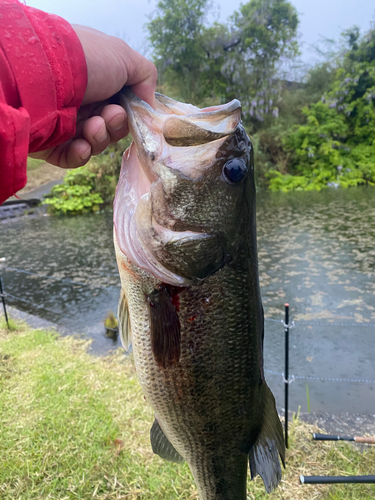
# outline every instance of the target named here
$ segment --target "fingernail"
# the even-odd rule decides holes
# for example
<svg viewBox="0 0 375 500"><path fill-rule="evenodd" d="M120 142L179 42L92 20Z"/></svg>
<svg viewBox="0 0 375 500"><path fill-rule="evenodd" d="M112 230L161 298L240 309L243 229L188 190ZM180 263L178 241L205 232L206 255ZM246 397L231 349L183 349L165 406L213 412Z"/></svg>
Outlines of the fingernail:
<svg viewBox="0 0 375 500"><path fill-rule="evenodd" d="M91 153L91 148L89 147L84 153L80 154L80 158L83 160L87 160L89 157Z"/></svg>
<svg viewBox="0 0 375 500"><path fill-rule="evenodd" d="M125 120L124 115L120 114L119 114L115 116L108 122L108 127L114 132L121 129L123 127Z"/></svg>
<svg viewBox="0 0 375 500"><path fill-rule="evenodd" d="M107 130L105 125L104 124L94 136L93 136L96 142L97 141L99 143L104 142L106 139L107 141L108 135Z"/></svg>

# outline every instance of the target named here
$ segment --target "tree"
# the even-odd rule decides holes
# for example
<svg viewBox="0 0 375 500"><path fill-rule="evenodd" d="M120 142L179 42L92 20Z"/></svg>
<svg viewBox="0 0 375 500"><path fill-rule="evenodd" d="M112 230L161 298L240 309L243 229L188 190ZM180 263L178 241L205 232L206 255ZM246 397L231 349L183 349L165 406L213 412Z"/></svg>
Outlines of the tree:
<svg viewBox="0 0 375 500"><path fill-rule="evenodd" d="M206 53L203 47L204 18L207 7L207 0L160 0L157 5L155 17L148 23L149 39L154 50L155 61L162 79L162 83L166 82L177 88L181 98L189 102L198 102L206 94L205 82L202 78L205 68Z"/></svg>
<svg viewBox="0 0 375 500"><path fill-rule="evenodd" d="M232 17L232 23L233 29L237 36L238 43L229 50L230 56L223 68L223 72L229 81L228 96L240 96L243 107L244 113L256 130L268 117L278 117L277 99L281 88L277 76L282 62L293 59L299 52L298 45L296 38L298 23L298 17L296 9L286 0L252 0L240 8Z"/></svg>
<svg viewBox="0 0 375 500"><path fill-rule="evenodd" d="M154 49L155 59L162 78L162 82L179 89L179 93L182 98L191 102L199 103L207 97L216 97L216 100L226 101L236 97L242 101L245 118L258 126L268 117L277 116L278 110L277 103L279 88L277 81L277 72L282 61L293 58L298 52L298 46L295 39L298 25L298 17L295 8L286 0L253 0L242 6L239 11L234 13L228 26L216 22L208 28L205 24L205 15L208 11L208 0L160 0L153 20L148 24L149 38Z"/></svg>
<svg viewBox="0 0 375 500"><path fill-rule="evenodd" d="M375 184L375 30L370 31L362 38L357 27L343 33L347 51L341 61L329 90L322 97L320 101L312 104L303 110L306 117L306 124L298 127L285 138L285 146L292 154L292 172L298 175L298 180L293 176L283 177L275 171L270 188L288 190L300 187L307 189L320 189L327 186L346 187L361 184Z"/></svg>

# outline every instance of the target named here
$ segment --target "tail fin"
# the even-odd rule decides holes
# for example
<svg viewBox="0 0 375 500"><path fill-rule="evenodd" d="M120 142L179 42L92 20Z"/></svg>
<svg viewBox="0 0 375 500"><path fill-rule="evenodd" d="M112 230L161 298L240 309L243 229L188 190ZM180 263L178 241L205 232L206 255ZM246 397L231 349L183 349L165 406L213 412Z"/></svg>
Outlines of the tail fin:
<svg viewBox="0 0 375 500"><path fill-rule="evenodd" d="M282 426L277 413L274 396L266 384L264 384L265 396L263 423L261 431L256 442L249 453L249 461L252 480L258 474L262 477L266 491L269 493L276 488L280 481L282 476L281 468L279 459L279 455L285 468L285 449Z"/></svg>

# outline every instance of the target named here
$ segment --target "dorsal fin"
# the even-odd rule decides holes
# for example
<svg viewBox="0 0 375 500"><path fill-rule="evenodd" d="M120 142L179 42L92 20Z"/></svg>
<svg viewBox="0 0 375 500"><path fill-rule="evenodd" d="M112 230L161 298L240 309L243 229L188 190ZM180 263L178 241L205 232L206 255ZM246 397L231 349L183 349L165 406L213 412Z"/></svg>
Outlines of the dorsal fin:
<svg viewBox="0 0 375 500"><path fill-rule="evenodd" d="M121 291L118 309L119 333L122 344L125 350L128 351L130 346L132 342L130 319L129 310L127 300L125 293Z"/></svg>

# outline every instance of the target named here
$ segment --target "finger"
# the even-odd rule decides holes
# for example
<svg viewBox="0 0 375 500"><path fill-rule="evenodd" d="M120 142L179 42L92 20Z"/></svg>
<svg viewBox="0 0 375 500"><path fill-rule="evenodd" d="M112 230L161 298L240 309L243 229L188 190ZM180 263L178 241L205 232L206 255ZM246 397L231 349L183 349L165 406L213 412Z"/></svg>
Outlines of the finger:
<svg viewBox="0 0 375 500"><path fill-rule="evenodd" d="M104 120L106 124L107 130L110 136L110 142L114 143L118 141L124 137L128 135L129 131L127 120L127 116L125 110L121 106L115 105L106 105L101 112L101 116Z"/></svg>
<svg viewBox="0 0 375 500"><path fill-rule="evenodd" d="M93 116L84 122L83 130L83 134L84 138L88 141L91 146L91 154L96 155L102 152L109 145L110 141L110 136L107 130L106 124L104 119L100 116Z"/></svg>
<svg viewBox="0 0 375 500"><path fill-rule="evenodd" d="M134 93L153 107L155 107L155 94L157 79L157 69L153 63L132 49L127 53L129 54L129 59L127 67L128 71L128 76L126 85L131 87Z"/></svg>
<svg viewBox="0 0 375 500"><path fill-rule="evenodd" d="M91 145L84 139L77 139L75 140L70 140L63 144L49 150L44 151L44 158L47 162L62 168L76 168L85 165L91 157Z"/></svg>
<svg viewBox="0 0 375 500"><path fill-rule="evenodd" d="M80 107L77 114L76 134L75 137L83 137L83 128L86 121L93 116L100 116L103 109L108 103L107 100L99 103L93 103Z"/></svg>

